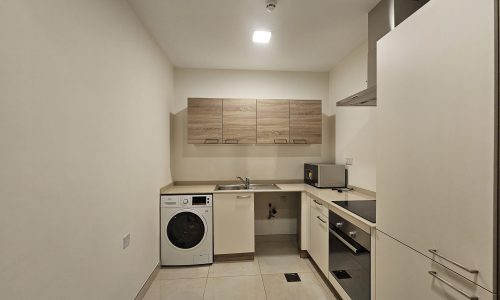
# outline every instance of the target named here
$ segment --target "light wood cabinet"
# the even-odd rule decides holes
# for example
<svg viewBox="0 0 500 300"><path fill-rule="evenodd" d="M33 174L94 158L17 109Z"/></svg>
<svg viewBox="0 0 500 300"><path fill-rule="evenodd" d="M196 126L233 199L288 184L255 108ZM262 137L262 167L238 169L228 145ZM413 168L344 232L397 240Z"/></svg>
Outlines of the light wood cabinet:
<svg viewBox="0 0 500 300"><path fill-rule="evenodd" d="M320 100L290 100L290 143L297 144L321 144L322 140L322 105Z"/></svg>
<svg viewBox="0 0 500 300"><path fill-rule="evenodd" d="M223 142L226 144L256 144L256 100L240 99L223 99Z"/></svg>
<svg viewBox="0 0 500 300"><path fill-rule="evenodd" d="M320 209L317 208L315 204L311 199L310 213L309 222L310 222L309 229L309 247L308 252L325 276L327 276L328 272L328 262L329 256L328 252L329 246L329 238L328 217L323 214Z"/></svg>
<svg viewBox="0 0 500 300"><path fill-rule="evenodd" d="M257 144L285 144L289 143L290 136L289 132L290 110L290 100L257 100Z"/></svg>
<svg viewBox="0 0 500 300"><path fill-rule="evenodd" d="M188 101L188 144L217 144L222 143L222 109L223 107L221 99L204 99L190 98Z"/></svg>
<svg viewBox="0 0 500 300"><path fill-rule="evenodd" d="M458 289L462 291L467 295L477 297L481 300L494 300L493 294L469 281L439 264L426 257L379 231L376 231L376 243L377 247L376 260L376 299L394 299L417 300L426 299L430 300L449 299L468 299L457 291L433 276L428 272L435 272L434 275L448 282Z"/></svg>
<svg viewBox="0 0 500 300"><path fill-rule="evenodd" d="M220 194L214 194L213 206L214 234L214 255L230 254L255 253L255 247L254 210L254 193L222 193Z"/></svg>
<svg viewBox="0 0 500 300"><path fill-rule="evenodd" d="M322 116L320 100L267 100L245 99L218 99L188 98L188 144L322 144Z"/></svg>
<svg viewBox="0 0 500 300"><path fill-rule="evenodd" d="M499 180L495 176L498 168L495 151L496 139L495 95L494 10L494 1L463 1L444 0L429 2L400 27L388 34L378 42L378 51L377 163L377 228L399 241L442 264L453 271L493 292L497 284L496 273L497 222L498 214L496 189ZM479 273L471 273L431 253L428 249L435 249L441 255ZM449 7L453 5L453 13L448 15ZM458 53L447 49L462 49ZM469 46L472 38L475 42L473 47ZM382 250L377 249L377 255L382 255ZM420 39L417 35L425 38L425 43ZM474 58L471 62L463 57ZM441 17L447 15L446 23Z"/></svg>

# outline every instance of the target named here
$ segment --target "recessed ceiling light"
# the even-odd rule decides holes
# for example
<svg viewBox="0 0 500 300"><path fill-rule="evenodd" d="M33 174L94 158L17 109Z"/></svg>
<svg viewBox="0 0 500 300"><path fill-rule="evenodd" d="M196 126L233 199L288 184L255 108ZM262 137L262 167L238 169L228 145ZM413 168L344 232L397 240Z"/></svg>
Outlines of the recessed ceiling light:
<svg viewBox="0 0 500 300"><path fill-rule="evenodd" d="M271 36L271 32L267 31L254 31L253 36L253 42L256 43L269 43Z"/></svg>

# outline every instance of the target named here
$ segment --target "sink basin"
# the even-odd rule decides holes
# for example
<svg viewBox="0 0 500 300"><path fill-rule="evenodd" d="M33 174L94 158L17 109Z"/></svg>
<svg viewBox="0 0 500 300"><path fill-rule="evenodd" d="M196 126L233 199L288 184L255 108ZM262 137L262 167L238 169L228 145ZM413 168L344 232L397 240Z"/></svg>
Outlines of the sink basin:
<svg viewBox="0 0 500 300"><path fill-rule="evenodd" d="M279 190L280 188L275 184L250 184L250 185L249 189L246 188L245 185L239 184L230 184L226 185L216 185L215 190L218 191L223 190Z"/></svg>
<svg viewBox="0 0 500 300"><path fill-rule="evenodd" d="M245 186L240 184L235 184L231 185L229 184L227 185L216 185L215 191L216 190L246 190Z"/></svg>

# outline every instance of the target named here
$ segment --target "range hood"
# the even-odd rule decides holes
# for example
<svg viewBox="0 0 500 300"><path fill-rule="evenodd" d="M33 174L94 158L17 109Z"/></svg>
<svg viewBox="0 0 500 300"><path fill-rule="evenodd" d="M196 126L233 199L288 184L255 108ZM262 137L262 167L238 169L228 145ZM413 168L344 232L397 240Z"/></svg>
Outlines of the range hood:
<svg viewBox="0 0 500 300"><path fill-rule="evenodd" d="M382 0L368 13L368 80L367 84L368 88L337 102L336 106L376 106L377 101L376 96L376 73L377 62L376 45L377 41L401 23L429 1L430 0Z"/></svg>

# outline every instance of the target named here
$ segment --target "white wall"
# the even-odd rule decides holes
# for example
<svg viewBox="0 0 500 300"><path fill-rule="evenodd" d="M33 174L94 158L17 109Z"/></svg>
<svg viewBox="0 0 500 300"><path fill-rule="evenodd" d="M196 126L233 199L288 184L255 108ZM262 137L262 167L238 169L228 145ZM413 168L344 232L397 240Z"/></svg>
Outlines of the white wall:
<svg viewBox="0 0 500 300"><path fill-rule="evenodd" d="M172 118L173 135L171 163L174 181L233 180L238 176L245 176L255 179L263 180L284 179L303 179L303 162L322 162L333 160L333 151L330 147L329 140L329 120L326 114L329 110L329 91L328 73L322 72L284 72L260 71L211 70L189 69L175 69L175 109ZM186 113L187 101L189 97L241 98L262 99L290 99L323 100L323 145L279 145L187 145Z"/></svg>
<svg viewBox="0 0 500 300"><path fill-rule="evenodd" d="M331 112L335 117L335 151L336 163L341 164L345 164L347 157L353 158L353 165L349 167L349 184L376 192L376 107L336 107L334 103L366 88L367 72L367 43L364 43L356 49L333 68L330 74L330 90Z"/></svg>
<svg viewBox="0 0 500 300"><path fill-rule="evenodd" d="M158 262L158 190L171 180L169 170L168 103L173 97L173 71L171 65L130 9L125 0L2 0L0 4L0 35L3 39L0 51L0 294L3 299L133 299ZM122 236L131 232L131 246L122 251Z"/></svg>

